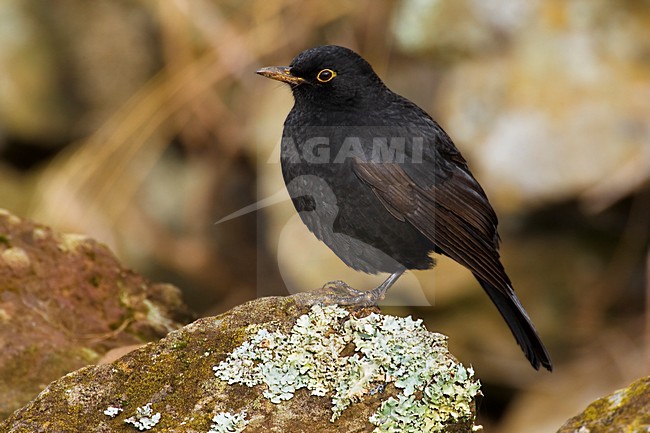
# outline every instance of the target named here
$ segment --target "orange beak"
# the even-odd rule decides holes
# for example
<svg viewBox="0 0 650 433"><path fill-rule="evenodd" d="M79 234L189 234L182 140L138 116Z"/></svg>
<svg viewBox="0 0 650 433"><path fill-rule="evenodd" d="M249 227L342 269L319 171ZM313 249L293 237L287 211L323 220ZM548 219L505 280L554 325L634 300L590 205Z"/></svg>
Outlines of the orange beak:
<svg viewBox="0 0 650 433"><path fill-rule="evenodd" d="M256 71L256 73L265 77L275 80L287 83L291 85L298 85L304 83L305 81L303 78L297 77L291 74L290 68L286 66L273 66L269 67L262 68Z"/></svg>

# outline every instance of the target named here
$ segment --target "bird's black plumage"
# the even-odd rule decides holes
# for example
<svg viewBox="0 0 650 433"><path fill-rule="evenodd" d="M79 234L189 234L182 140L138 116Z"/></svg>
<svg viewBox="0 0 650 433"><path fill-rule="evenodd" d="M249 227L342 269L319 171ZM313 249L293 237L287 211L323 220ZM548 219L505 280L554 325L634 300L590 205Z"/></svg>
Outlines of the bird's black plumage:
<svg viewBox="0 0 650 433"><path fill-rule="evenodd" d="M259 74L287 83L291 86L295 103L285 122L281 155L282 171L293 202L307 227L351 268L370 273L386 272L393 274L378 290L381 295L406 269L427 269L435 265L430 255L433 251L448 256L470 270L501 313L533 367L552 369L551 359L515 293L500 260L498 250L497 218L483 190L471 173L465 160L443 129L425 112L412 102L388 89L365 60L349 49L337 46L323 46L301 52L288 67L272 67L259 70Z"/></svg>

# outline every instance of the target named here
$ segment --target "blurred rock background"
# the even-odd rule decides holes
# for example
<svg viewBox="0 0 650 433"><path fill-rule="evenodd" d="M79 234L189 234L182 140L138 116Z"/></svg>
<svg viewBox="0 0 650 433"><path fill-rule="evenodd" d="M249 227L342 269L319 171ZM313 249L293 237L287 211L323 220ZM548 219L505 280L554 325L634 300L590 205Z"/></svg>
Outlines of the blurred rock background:
<svg viewBox="0 0 650 433"><path fill-rule="evenodd" d="M388 85L429 111L452 136L490 196L500 218L504 261L516 288L555 360L556 373L537 373L529 367L495 309L468 272L442 257L436 270L411 274L390 295L385 312L423 317L430 328L451 336L451 349L464 363L473 364L485 386L480 418L488 432L551 432L593 400L650 373L648 285L650 208L650 0L456 0L332 1L248 0L50 0L4 0L0 5L0 207L64 231L85 233L109 245L125 263L154 280L172 282L185 290L185 301L202 315L215 314L254 297L316 287L331 279L343 279L359 288L370 288L383 279L349 271L301 225L287 200L215 225L220 219L258 200L284 196L277 151L283 121L292 103L289 90L253 74L259 66L287 64L301 49L330 42L350 47L365 55Z"/></svg>

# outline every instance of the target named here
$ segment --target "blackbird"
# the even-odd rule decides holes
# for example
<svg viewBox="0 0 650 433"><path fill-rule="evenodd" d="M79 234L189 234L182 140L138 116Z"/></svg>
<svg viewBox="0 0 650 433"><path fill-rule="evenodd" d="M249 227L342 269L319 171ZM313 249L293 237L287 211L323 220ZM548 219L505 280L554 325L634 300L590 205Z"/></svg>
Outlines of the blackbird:
<svg viewBox="0 0 650 433"><path fill-rule="evenodd" d="M379 287L367 292L357 292L350 298L353 302L376 303L402 274L408 269L428 269L434 266L431 252L448 256L471 271L503 317L532 366L552 370L552 362L531 321L516 295L500 260L496 215L485 193L468 168L468 164L445 131L427 113L412 102L388 89L366 60L348 48L330 45L309 49L296 56L289 66L267 67L256 71L262 76L283 82L290 86L294 97L294 105L285 121L281 147L281 163L284 179L293 202L306 226L351 268L368 273L391 273Z"/></svg>

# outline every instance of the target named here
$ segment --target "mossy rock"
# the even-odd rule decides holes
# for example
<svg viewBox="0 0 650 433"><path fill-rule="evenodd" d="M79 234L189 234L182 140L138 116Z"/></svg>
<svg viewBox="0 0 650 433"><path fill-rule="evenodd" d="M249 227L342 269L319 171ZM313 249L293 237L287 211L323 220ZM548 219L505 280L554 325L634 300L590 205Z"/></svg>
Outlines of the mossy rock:
<svg viewBox="0 0 650 433"><path fill-rule="evenodd" d="M599 399L590 404L583 413L567 421L557 433L637 433L650 431L650 377L645 377L634 382L627 388L619 390L608 396Z"/></svg>
<svg viewBox="0 0 650 433"><path fill-rule="evenodd" d="M0 425L0 431L13 433L46 431L85 432L125 432L150 429L156 432L344 432L473 431L475 410L474 397L479 391L471 369L465 369L447 351L446 337L425 331L421 321L382 315L377 308L320 306L317 299L324 299L322 292L284 297L262 298L235 308L217 317L204 318L169 334L166 338L131 352L110 364L85 367L54 382L34 400Z"/></svg>

